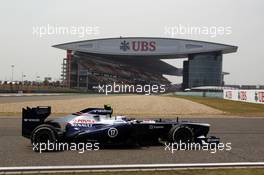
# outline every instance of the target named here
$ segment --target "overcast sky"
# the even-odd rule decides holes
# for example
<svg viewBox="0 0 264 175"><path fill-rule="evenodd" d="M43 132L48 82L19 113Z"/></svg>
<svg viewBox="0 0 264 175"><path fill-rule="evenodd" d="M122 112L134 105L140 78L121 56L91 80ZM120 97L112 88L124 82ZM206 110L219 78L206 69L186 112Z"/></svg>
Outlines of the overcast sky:
<svg viewBox="0 0 264 175"><path fill-rule="evenodd" d="M94 1L84 0L47 0L43 1L31 0L26 1L16 0L1 0L0 13L1 26L0 39L1 52L0 75L0 80L11 80L11 65L15 65L14 70L14 80L21 80L22 71L26 76L27 80L35 80L37 76L43 77L50 76L56 79L60 78L62 58L65 57L65 51L50 47L53 45L66 42L100 38L125 36L170 37L199 40L229 44L238 46L238 52L230 54L224 55L223 64L223 70L230 73L225 79L226 83L231 84L264 84L264 47L263 43L264 21L264 0L195 0L197 1L185 0L180 1L172 0L136 0L130 1L118 0L106 1L98 0ZM214 37L209 34L179 34L171 36L165 30L166 27L180 26L179 25L187 26L210 27L214 26L219 27L231 27L231 34L218 35ZM47 27L48 25L53 26L80 27L84 26L88 27L92 27L96 30L82 37L82 36L74 34L53 34L40 36L36 34L36 29L43 26ZM169 62L182 68L182 60Z"/></svg>

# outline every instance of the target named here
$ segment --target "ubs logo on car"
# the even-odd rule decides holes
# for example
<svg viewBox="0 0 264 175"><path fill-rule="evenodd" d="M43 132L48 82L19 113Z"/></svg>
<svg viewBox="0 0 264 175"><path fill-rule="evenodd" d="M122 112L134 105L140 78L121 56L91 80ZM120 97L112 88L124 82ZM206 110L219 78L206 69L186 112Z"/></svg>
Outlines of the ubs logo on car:
<svg viewBox="0 0 264 175"><path fill-rule="evenodd" d="M118 134L118 130L115 128L109 128L108 131L108 136L112 138L116 137Z"/></svg>
<svg viewBox="0 0 264 175"><path fill-rule="evenodd" d="M155 51L156 49L156 42L154 41L131 41L131 45L130 47L130 42L123 40L120 44L120 50L126 51L131 49L133 51L137 51L135 52L141 51L139 52L151 51Z"/></svg>

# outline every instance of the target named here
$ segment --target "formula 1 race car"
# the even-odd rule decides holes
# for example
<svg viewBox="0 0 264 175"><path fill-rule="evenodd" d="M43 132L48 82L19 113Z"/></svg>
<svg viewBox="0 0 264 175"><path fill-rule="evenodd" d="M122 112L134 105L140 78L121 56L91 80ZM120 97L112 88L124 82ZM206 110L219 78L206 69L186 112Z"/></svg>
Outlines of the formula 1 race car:
<svg viewBox="0 0 264 175"><path fill-rule="evenodd" d="M31 140L32 143L40 143L49 141L52 142L97 142L101 144L128 144L149 145L162 142L162 141L173 142L199 142L203 141L208 142L218 142L218 138L208 138L206 137L209 131L210 125L205 123L197 123L185 121L160 119L156 120L140 120L130 119L124 116L112 116L113 110L110 106L106 105L102 108L88 108L65 117L51 120L45 120L51 114L51 107L39 107L30 108L28 107L22 111L22 135Z"/></svg>

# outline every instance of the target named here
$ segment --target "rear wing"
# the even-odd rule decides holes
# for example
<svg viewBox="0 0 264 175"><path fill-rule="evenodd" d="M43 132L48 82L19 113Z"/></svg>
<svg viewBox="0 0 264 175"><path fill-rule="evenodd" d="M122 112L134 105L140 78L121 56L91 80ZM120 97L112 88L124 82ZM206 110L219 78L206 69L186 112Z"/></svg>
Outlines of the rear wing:
<svg viewBox="0 0 264 175"><path fill-rule="evenodd" d="M29 138L33 130L38 126L43 123L44 123L44 121L51 113L51 107L49 106L36 106L38 107L29 108L31 107L23 108L22 111L22 136Z"/></svg>

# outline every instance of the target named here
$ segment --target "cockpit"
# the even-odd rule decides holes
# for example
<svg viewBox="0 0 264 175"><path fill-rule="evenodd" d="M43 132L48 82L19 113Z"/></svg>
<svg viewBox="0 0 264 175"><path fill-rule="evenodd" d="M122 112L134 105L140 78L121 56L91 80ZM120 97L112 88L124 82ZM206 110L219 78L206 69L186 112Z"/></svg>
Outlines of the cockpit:
<svg viewBox="0 0 264 175"><path fill-rule="evenodd" d="M112 116L113 112L113 110L110 105L104 105L104 108L88 108L81 111L73 114L79 116L78 118L81 118L85 120L90 120L94 122L95 123L120 123L127 122L127 118L124 116Z"/></svg>

